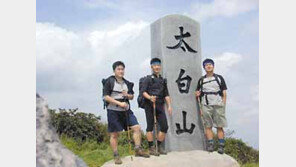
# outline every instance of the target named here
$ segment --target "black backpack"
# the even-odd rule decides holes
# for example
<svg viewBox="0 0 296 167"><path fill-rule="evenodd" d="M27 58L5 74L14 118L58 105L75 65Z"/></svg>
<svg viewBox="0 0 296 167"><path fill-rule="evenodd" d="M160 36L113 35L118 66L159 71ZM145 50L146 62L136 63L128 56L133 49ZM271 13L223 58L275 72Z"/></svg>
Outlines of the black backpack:
<svg viewBox="0 0 296 167"><path fill-rule="evenodd" d="M143 108L144 110L145 106L145 101L146 103L144 96L143 97L143 92L141 90L143 86L144 81L149 77L151 77L151 75L149 75L142 77L141 79L140 77L139 84L139 94L137 99L138 105L139 108Z"/></svg>
<svg viewBox="0 0 296 167"><path fill-rule="evenodd" d="M103 109L105 109L108 105L109 103L104 99L103 92L105 85L107 81L111 82L111 87L114 87L114 81L112 81L116 78L112 77L109 77L105 79L102 79L101 83L102 81L102 87L103 85L102 89L102 93L103 105Z"/></svg>

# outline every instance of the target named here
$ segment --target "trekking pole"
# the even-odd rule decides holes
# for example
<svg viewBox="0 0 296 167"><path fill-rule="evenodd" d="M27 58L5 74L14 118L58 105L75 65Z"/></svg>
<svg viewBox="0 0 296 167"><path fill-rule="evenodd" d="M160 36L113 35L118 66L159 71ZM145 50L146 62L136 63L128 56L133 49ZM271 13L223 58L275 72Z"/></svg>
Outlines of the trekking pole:
<svg viewBox="0 0 296 167"><path fill-rule="evenodd" d="M155 137L155 143L156 153L158 153L158 145L157 140L158 142L157 131L157 127L156 112L156 105L154 101L153 103L153 109L154 119L154 123Z"/></svg>
<svg viewBox="0 0 296 167"><path fill-rule="evenodd" d="M131 161L133 161L132 153L131 148L131 138L130 133L129 120L128 113L128 109L126 109L125 112L127 124L128 139L129 147L129 153L131 156Z"/></svg>

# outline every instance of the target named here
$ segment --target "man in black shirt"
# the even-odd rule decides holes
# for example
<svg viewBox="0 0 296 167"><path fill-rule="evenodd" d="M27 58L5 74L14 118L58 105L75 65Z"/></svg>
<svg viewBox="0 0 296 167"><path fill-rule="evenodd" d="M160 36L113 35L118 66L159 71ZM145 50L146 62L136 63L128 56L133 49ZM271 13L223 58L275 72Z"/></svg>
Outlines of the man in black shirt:
<svg viewBox="0 0 296 167"><path fill-rule="evenodd" d="M166 80L160 75L161 69L161 60L157 58L153 58L150 62L151 67L153 74L148 76L144 81L142 88L140 91L145 99L145 109L147 125L146 134L149 146L149 151L150 155L154 155L158 156L158 153L163 154L167 154L162 147L160 147L161 143L164 141L168 128L166 116L165 112L164 103L168 104L167 105L167 110L171 116L172 111L171 102L168 91L167 86ZM158 145L158 151L153 146L153 130L154 120L153 107L153 103L157 104L156 105L156 113L157 121L160 127L160 130L158 134L158 140L156 144Z"/></svg>

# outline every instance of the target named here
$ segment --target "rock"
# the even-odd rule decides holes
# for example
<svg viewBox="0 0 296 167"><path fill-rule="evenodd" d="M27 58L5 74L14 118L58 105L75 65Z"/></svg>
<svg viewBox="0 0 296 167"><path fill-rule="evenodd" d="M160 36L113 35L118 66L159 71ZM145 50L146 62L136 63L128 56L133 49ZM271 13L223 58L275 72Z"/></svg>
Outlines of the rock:
<svg viewBox="0 0 296 167"><path fill-rule="evenodd" d="M62 145L54 128L50 123L50 114L48 110L48 106L44 99L37 94L36 97L36 167L88 167L83 160L82 160Z"/></svg>
<svg viewBox="0 0 296 167"><path fill-rule="evenodd" d="M239 165L237 161L228 155L224 154L222 155L216 152L210 153L205 151L197 150L192 150L194 151L174 152L170 152L166 155L162 155L158 157L152 156L150 158L134 157L132 162L130 157L131 156L129 156L122 158L123 164L119 165L115 165L113 160L107 162L101 167L239 167Z"/></svg>
<svg viewBox="0 0 296 167"><path fill-rule="evenodd" d="M200 26L198 22L186 16L174 14L176 15L169 15L161 18L151 24L151 58L159 58L162 62L162 74L167 80L168 90L173 103L171 105L173 109L172 116L166 114L169 127L165 143L165 149L168 151L180 151L201 150L205 150L205 137L203 127L199 113L196 98L194 94L199 79L202 75L201 60L201 53Z"/></svg>

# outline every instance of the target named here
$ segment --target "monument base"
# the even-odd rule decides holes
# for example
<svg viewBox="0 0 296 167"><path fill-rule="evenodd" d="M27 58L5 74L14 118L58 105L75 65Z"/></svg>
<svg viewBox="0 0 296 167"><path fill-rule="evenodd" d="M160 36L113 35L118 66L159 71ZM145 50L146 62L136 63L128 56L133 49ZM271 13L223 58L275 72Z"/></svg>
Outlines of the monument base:
<svg viewBox="0 0 296 167"><path fill-rule="evenodd" d="M113 160L107 162L101 167L158 167L239 167L239 165L237 161L228 155L224 154L222 155L216 152L210 153L205 151L197 150L192 150L194 151L174 152L170 152L166 155L160 155L159 157L153 156L149 158L135 157L133 155L133 160L132 162L130 156L124 157L122 157L123 164L119 165L115 165Z"/></svg>

